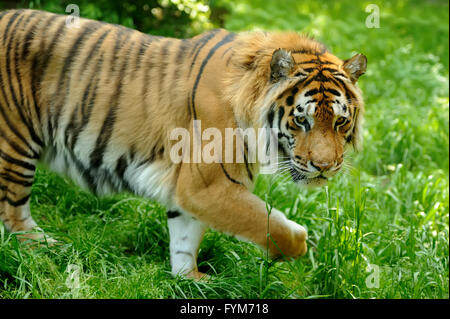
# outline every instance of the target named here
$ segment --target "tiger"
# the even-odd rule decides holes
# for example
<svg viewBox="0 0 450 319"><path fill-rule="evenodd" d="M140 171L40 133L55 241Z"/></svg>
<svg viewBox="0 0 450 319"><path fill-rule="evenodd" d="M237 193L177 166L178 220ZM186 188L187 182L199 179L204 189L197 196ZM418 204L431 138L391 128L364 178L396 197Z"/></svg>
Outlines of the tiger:
<svg viewBox="0 0 450 319"><path fill-rule="evenodd" d="M222 133L228 128L274 128L278 134L278 155L288 167L292 181L299 185L322 186L341 169L347 148L360 149L364 101L356 80L366 71L367 58L359 53L344 61L331 54L324 44L306 35L291 31L258 31L230 32L224 29L216 29L185 39L149 35L123 26L81 18L77 26L67 23L68 16L30 9L16 9L0 12L0 218L6 230L21 240L52 244L59 243L37 225L30 213L30 197L37 165L41 163L50 169L69 177L82 187L99 196L120 192L127 192L160 202L167 210L171 272L175 276L198 279L206 278L197 265L198 250L205 231L210 228L253 243L269 252L271 258L298 258L307 252L307 230L275 208L268 210L266 202L252 192L261 167L260 163L219 161L211 163L188 161L174 162L169 155L175 141L169 137L174 128L184 128L193 134L195 121L202 121L202 128L216 128Z"/></svg>

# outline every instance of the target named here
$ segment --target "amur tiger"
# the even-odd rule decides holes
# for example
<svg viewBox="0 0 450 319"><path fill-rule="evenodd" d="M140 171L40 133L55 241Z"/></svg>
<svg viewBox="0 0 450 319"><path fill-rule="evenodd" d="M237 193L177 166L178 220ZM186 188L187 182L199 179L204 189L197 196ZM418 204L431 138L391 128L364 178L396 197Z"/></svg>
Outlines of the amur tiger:
<svg viewBox="0 0 450 319"><path fill-rule="evenodd" d="M366 56L358 54L344 61L334 56L319 42L293 32L254 32L232 33L222 29L207 32L190 39L178 39L152 36L120 26L80 18L78 28L67 24L67 16L32 10L13 10L0 12L0 218L9 232L19 232L22 239L54 242L52 238L44 234L30 215L30 196L37 163L46 163L53 170L66 174L78 183L97 194L126 191L157 200L167 207L172 273L194 278L203 278L197 267L197 252L206 227L210 227L252 242L267 249L272 256L300 256L305 254L307 235L305 228L288 219L278 210L267 211L265 202L252 193L252 186L260 167L258 163L221 161L212 163L172 162L169 152L175 142L168 137L173 128L184 128L192 132L195 120L201 120L202 128L254 128L269 127L278 129L279 152L288 163L293 180L299 184L322 185L341 169L344 151L348 145L359 147L364 102L355 81L366 71Z"/></svg>

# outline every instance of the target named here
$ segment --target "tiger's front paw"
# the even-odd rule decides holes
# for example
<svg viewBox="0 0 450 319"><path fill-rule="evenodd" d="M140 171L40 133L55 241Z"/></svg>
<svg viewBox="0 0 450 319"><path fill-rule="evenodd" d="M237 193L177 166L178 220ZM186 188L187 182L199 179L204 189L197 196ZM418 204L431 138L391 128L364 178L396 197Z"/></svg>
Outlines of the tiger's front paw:
<svg viewBox="0 0 450 319"><path fill-rule="evenodd" d="M294 222L289 220L290 225L292 230L292 251L290 255L292 257L298 257L303 256L306 254L307 250L307 242L306 244L307 237L307 233L306 229L302 226Z"/></svg>
<svg viewBox="0 0 450 319"><path fill-rule="evenodd" d="M277 236L274 233L272 239L273 240L270 251L270 258L276 258L281 256L292 257L296 258L305 255L307 251L307 233L306 229L302 226L290 220L286 220L287 224L282 234Z"/></svg>

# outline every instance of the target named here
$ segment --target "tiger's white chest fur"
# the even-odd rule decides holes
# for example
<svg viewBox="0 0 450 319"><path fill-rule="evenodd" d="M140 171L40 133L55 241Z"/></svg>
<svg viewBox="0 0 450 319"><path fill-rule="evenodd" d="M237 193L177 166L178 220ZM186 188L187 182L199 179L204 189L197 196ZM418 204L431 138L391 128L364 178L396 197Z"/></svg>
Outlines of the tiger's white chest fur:
<svg viewBox="0 0 450 319"><path fill-rule="evenodd" d="M157 200L166 205L171 206L173 201L174 187L175 183L173 179L175 167L162 160L147 160L135 154L128 154L124 151L111 145L105 152L102 163L98 168L92 167L90 160L93 145L89 142L90 138L85 138L76 145L72 151L62 143L55 143L45 149L41 158L41 162L46 165L52 170L67 176L80 186L85 189L89 190L98 195L106 195L124 191L128 191L143 197Z"/></svg>

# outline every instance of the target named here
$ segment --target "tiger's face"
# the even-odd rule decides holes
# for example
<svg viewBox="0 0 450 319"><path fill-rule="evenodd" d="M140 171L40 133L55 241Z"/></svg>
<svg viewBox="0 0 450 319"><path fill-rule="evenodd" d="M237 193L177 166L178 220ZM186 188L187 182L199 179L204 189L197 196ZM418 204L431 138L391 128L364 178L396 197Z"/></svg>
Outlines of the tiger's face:
<svg viewBox="0 0 450 319"><path fill-rule="evenodd" d="M273 59L277 59L278 66L284 66L287 70L274 66L272 60L272 82L280 81L280 77L299 78L279 96L273 106L269 120L278 131L278 140L283 166L288 169L295 183L311 186L322 186L342 168L344 157L344 153L348 145L358 143L358 132L363 103L355 84L358 77L364 73L367 59L362 55L357 55L346 61L342 61L328 53L313 55L303 54L296 59L294 54L278 49L274 54ZM287 71L286 75L282 74Z"/></svg>

